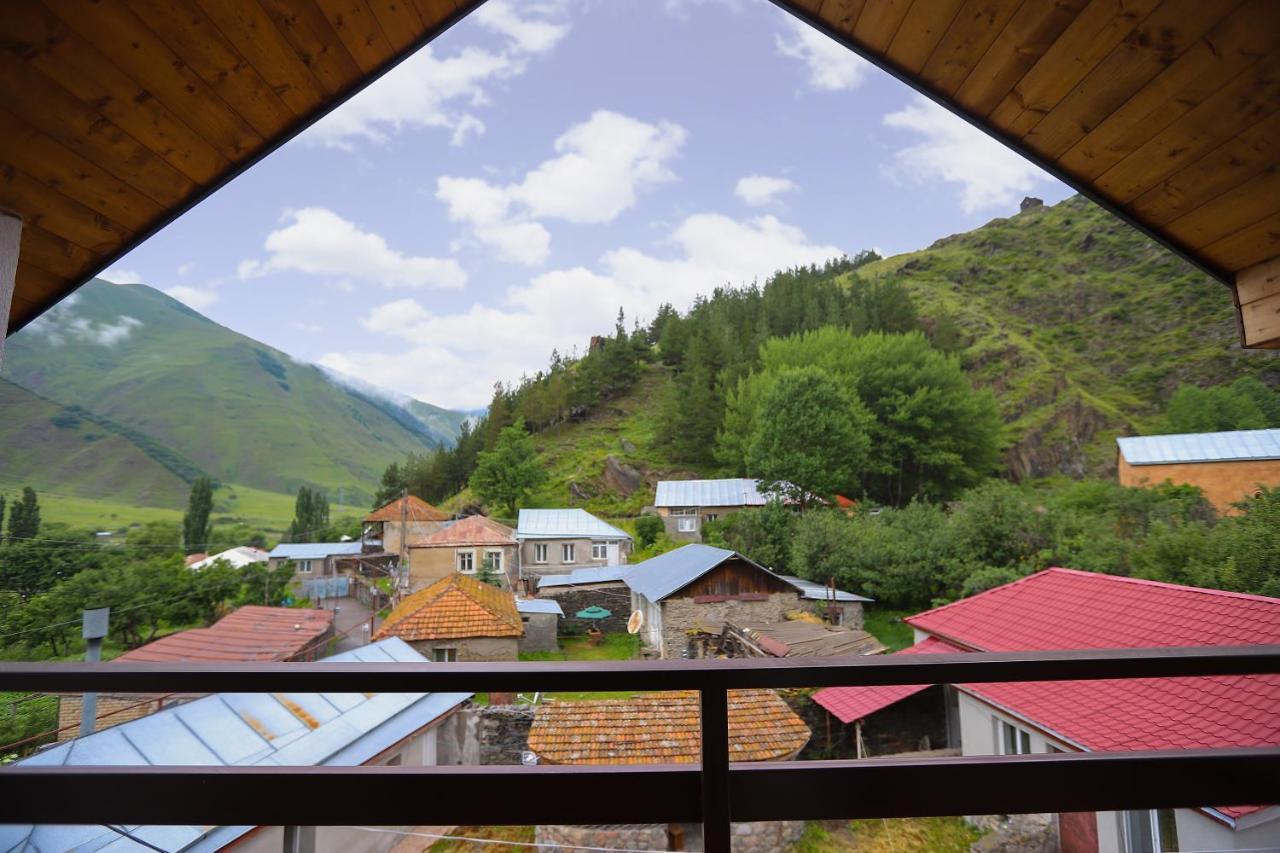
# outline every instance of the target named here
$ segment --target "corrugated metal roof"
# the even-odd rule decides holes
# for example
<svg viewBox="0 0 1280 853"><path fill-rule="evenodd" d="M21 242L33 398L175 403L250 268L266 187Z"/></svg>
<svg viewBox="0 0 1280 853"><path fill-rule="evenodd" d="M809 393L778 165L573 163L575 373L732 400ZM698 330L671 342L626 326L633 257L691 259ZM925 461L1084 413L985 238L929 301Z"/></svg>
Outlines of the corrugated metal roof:
<svg viewBox="0 0 1280 853"><path fill-rule="evenodd" d="M334 616L333 611L256 605L245 605L207 628L198 628L174 633L121 655L114 660L130 662L231 661L286 661L302 655L313 658L318 650L318 642L332 631Z"/></svg>
<svg viewBox="0 0 1280 853"><path fill-rule="evenodd" d="M1125 437L1117 438L1117 443L1125 461L1132 465L1280 459L1280 429L1265 429L1222 432Z"/></svg>
<svg viewBox="0 0 1280 853"><path fill-rule="evenodd" d="M628 566L619 565L577 569L567 573L541 576L538 582L538 588L584 585L622 581L625 573L629 570Z"/></svg>
<svg viewBox="0 0 1280 853"><path fill-rule="evenodd" d="M19 762L25 765L66 765L71 766L210 765L349 766L362 764L470 698L469 693L215 694L64 743ZM143 850L147 849L99 826L28 825L0 825L0 848L34 851L99 850ZM219 849L253 827L129 826L125 830L164 850L201 851ZM334 662L423 662L427 660L399 639L388 639L325 659Z"/></svg>
<svg viewBox="0 0 1280 853"><path fill-rule="evenodd" d="M803 599L827 601L831 597L828 588L824 585L793 576L786 576L780 575L781 578L796 587L801 593ZM835 592L835 600L841 602L873 602L873 599L838 589Z"/></svg>
<svg viewBox="0 0 1280 853"><path fill-rule="evenodd" d="M758 480L744 478L724 479L659 481L656 488L655 506L660 507L756 506L763 506L771 499L771 495L760 491Z"/></svg>
<svg viewBox="0 0 1280 853"><path fill-rule="evenodd" d="M319 543L282 543L276 546L269 554L269 558L298 559L322 559L328 556L350 556L359 555L362 551L362 544L358 541L351 542Z"/></svg>
<svg viewBox="0 0 1280 853"><path fill-rule="evenodd" d="M518 611L523 614L542 613L552 613L564 618L563 611L559 603L553 600L545 599L537 599L517 598L516 603Z"/></svg>
<svg viewBox="0 0 1280 853"><path fill-rule="evenodd" d="M629 587L653 602L657 602L690 583L732 557L740 557L763 571L774 574L767 569L735 552L702 544L690 544L629 567L623 578Z"/></svg>
<svg viewBox="0 0 1280 853"><path fill-rule="evenodd" d="M630 539L629 534L609 524L580 508L558 509L523 509L519 511L516 535L518 539L535 538L580 538L603 539Z"/></svg>
<svg viewBox="0 0 1280 853"><path fill-rule="evenodd" d="M220 560L225 561L236 568L240 568L254 563L267 561L269 555L267 551L250 546L238 546L203 558L189 564L191 568L196 570L204 568Z"/></svg>
<svg viewBox="0 0 1280 853"><path fill-rule="evenodd" d="M363 519L365 523L380 522L398 523L402 521L417 522L446 521L450 519L450 515L413 495L396 499L375 510Z"/></svg>

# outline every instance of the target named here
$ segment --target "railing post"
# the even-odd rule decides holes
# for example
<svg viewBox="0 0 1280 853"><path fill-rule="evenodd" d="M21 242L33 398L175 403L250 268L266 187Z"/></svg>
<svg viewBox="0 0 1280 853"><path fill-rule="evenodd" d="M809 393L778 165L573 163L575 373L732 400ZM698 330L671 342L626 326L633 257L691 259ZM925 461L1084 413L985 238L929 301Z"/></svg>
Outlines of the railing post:
<svg viewBox="0 0 1280 853"><path fill-rule="evenodd" d="M727 690L718 686L701 688L701 778L703 841L705 853L729 853L731 833L729 791L729 756Z"/></svg>

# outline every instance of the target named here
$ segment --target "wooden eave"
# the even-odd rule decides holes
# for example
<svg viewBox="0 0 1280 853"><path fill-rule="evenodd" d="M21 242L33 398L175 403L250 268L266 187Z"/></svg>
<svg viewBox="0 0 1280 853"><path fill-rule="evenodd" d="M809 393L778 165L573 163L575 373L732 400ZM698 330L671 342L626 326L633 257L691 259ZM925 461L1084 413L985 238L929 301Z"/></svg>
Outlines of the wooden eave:
<svg viewBox="0 0 1280 853"><path fill-rule="evenodd" d="M1245 346L1280 348L1280 16L1270 0L772 0L1041 166L1234 289ZM16 331L160 228L365 86L480 4L478 0L71 0L8 4L0 21L0 205L25 218L9 331Z"/></svg>

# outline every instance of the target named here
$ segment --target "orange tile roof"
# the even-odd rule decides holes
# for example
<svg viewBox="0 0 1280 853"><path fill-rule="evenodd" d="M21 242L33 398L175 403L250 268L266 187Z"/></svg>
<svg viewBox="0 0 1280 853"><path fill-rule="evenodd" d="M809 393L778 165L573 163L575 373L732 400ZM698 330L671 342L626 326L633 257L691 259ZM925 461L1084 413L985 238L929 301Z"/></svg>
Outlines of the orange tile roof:
<svg viewBox="0 0 1280 853"><path fill-rule="evenodd" d="M462 519L433 533L418 543L409 547L453 547L474 545L481 546L512 546L517 544L514 530L482 515L474 515Z"/></svg>
<svg viewBox="0 0 1280 853"><path fill-rule="evenodd" d="M700 710L696 692L668 692L639 695L633 698L577 701L550 701L538 706L528 740L528 746L543 762L555 764L646 764L699 762L700 755ZM811 734L808 728L774 690L730 690L728 700L730 761L776 760L791 757L806 744Z"/></svg>
<svg viewBox="0 0 1280 853"><path fill-rule="evenodd" d="M455 572L406 598L392 611L374 636L375 641L394 636L406 641L447 639L473 637L519 637L523 635L522 623L513 594L473 578Z"/></svg>
<svg viewBox="0 0 1280 853"><path fill-rule="evenodd" d="M192 629L172 634L119 656L116 661L137 662L231 661L287 661L297 656L322 657L323 648L318 641L333 630L333 612L321 610L249 605L240 608L207 628Z"/></svg>
<svg viewBox="0 0 1280 853"><path fill-rule="evenodd" d="M446 521L450 519L450 515L429 504L416 496L410 495L395 500L375 510L364 518L364 522L398 522L405 520L412 522L435 521ZM402 503L406 505L402 513Z"/></svg>

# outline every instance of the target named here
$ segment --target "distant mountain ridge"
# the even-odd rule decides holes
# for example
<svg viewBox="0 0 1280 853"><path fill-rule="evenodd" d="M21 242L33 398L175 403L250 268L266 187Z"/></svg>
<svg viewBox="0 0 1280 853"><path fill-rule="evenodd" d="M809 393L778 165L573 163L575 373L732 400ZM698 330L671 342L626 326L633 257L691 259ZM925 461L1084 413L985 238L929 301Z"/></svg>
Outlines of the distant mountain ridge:
<svg viewBox="0 0 1280 853"><path fill-rule="evenodd" d="M66 440L78 420L91 435L112 436L113 447L87 454L82 446L100 439L78 439L74 483L79 494L101 491L102 498L148 501L185 493L185 483L197 470L224 482L289 494L305 483L343 497L349 504L369 501L385 466L411 452L425 452L453 442L467 415L395 395L360 381L338 381L330 373L217 324L169 296L142 284L118 285L96 279L7 343L0 398L7 413L0 428L0 485L10 484L22 470L54 489L65 486L67 477L56 475L70 449ZM122 452L149 472L145 490L130 478L113 475Z"/></svg>

